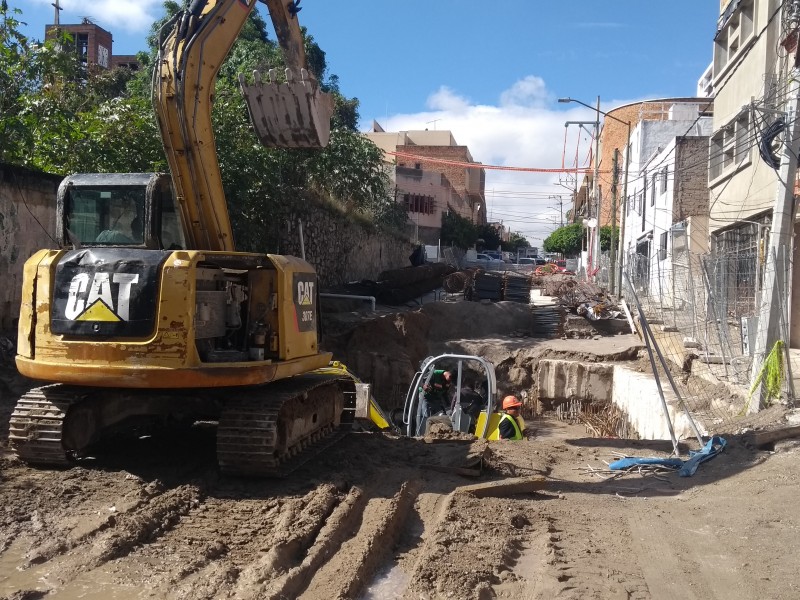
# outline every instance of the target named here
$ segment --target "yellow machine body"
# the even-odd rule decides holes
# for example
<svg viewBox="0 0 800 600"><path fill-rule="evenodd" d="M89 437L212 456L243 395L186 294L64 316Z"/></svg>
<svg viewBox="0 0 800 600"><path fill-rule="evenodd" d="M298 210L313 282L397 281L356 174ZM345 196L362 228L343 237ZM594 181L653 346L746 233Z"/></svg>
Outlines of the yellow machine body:
<svg viewBox="0 0 800 600"><path fill-rule="evenodd" d="M300 259L288 256L182 251L172 252L161 267L158 302L152 331L145 337L108 339L54 334L51 327L51 303L55 286L55 266L66 251L42 250L26 262L17 363L20 373L33 378L91 386L138 388L187 388L255 385L310 371L328 364L331 354L318 351L316 328L301 332L298 319L309 318L301 302L314 303L313 297L299 295L293 284L295 273L314 274L312 267ZM250 348L243 346L239 349L241 360L214 361L202 358L196 342L199 331L205 324L203 300L210 295L230 295L223 288L227 277L225 269L201 267L221 258L232 258L234 266L249 259L259 265L249 270L233 269L234 275L246 285L247 295L241 307L252 320L260 318L266 303L264 360L251 360ZM120 319L119 298L91 298L91 282L77 301L76 319L91 323Z"/></svg>

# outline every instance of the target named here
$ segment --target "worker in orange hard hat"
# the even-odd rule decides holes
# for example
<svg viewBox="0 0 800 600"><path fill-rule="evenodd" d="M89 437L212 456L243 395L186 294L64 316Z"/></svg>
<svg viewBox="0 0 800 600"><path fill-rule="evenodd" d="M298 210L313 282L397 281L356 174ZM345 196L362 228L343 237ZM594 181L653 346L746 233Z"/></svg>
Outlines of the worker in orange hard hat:
<svg viewBox="0 0 800 600"><path fill-rule="evenodd" d="M519 413L522 403L518 400L516 396L510 395L504 398L502 402L502 415L498 427L499 435L500 439L519 440L523 439L522 430L519 420Z"/></svg>

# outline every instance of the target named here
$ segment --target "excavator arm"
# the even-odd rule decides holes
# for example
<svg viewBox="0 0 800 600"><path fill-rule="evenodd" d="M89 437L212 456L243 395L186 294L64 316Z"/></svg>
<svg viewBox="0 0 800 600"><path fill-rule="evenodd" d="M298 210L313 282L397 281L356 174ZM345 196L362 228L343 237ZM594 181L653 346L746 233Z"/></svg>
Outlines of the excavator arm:
<svg viewBox="0 0 800 600"><path fill-rule="evenodd" d="M172 175L177 200L186 228L185 234L189 248L216 251L234 251L234 239L222 183L211 119L214 86L218 72L257 0L195 0L188 9L175 16L162 29L159 41L159 55L153 78L153 100L167 158ZM271 73L267 83L255 74L256 84L251 86L243 80L242 88L256 133L265 146L282 148L321 147L327 144L333 104L330 96L319 91L317 81L307 72L303 39L297 19L298 3L284 0L265 0L288 66L285 82L278 82L277 73Z"/></svg>

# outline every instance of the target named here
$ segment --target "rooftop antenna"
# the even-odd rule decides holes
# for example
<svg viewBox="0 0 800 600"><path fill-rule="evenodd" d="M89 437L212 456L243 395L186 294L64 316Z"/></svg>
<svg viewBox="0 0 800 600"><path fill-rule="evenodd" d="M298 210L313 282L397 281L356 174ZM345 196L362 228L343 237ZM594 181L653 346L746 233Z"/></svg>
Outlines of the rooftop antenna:
<svg viewBox="0 0 800 600"><path fill-rule="evenodd" d="M60 20L59 15L60 11L64 8L60 7L59 0L54 0L56 1L52 3L52 6L54 6L54 23L57 27L60 23Z"/></svg>
<svg viewBox="0 0 800 600"><path fill-rule="evenodd" d="M434 126L434 130L436 130L436 123L443 119L434 119L434 120L426 122L426 124L431 124L431 122Z"/></svg>

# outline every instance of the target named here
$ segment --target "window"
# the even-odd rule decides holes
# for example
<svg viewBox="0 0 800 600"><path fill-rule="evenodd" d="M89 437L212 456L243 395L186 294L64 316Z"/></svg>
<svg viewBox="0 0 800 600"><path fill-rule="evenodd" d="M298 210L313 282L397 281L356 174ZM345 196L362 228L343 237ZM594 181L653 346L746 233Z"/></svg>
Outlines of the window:
<svg viewBox="0 0 800 600"><path fill-rule="evenodd" d="M661 172L661 182L660 193L662 194L667 191L667 180L669 171L667 166L664 166Z"/></svg>
<svg viewBox="0 0 800 600"><path fill-rule="evenodd" d="M78 33L75 39L76 47L79 60L83 66L86 66L88 62L88 55L89 37L87 33Z"/></svg>
<svg viewBox="0 0 800 600"><path fill-rule="evenodd" d="M412 212L426 214L434 214L435 210L435 198L431 196L426 196L415 194L404 194L404 204L407 212Z"/></svg>
<svg viewBox="0 0 800 600"><path fill-rule="evenodd" d="M652 177L650 195L650 205L653 206L655 205L656 187L657 177L658 177L657 173L653 173Z"/></svg>
<svg viewBox="0 0 800 600"><path fill-rule="evenodd" d="M729 14L723 14L720 19L721 24L715 37L714 54L714 77L718 77L731 68L738 56L754 37L754 0L743 0L737 5L732 1L729 6L734 10Z"/></svg>
<svg viewBox="0 0 800 600"><path fill-rule="evenodd" d="M666 259L667 255L667 248L668 232L665 231L660 234L659 255L659 260L662 261Z"/></svg>
<svg viewBox="0 0 800 600"><path fill-rule="evenodd" d="M751 120L749 108L743 111L733 120L718 130L711 138L709 163L710 165L709 180L712 181L724 175L730 175L740 166L744 164L749 158L749 153L752 146L751 138Z"/></svg>
<svg viewBox="0 0 800 600"><path fill-rule="evenodd" d="M144 243L143 234L143 220L146 191L143 186L110 186L84 187L74 186L65 200L65 224L68 230L70 239L75 239L85 244L124 245L139 245Z"/></svg>
<svg viewBox="0 0 800 600"><path fill-rule="evenodd" d="M641 231L644 232L647 224L646 219L646 195L644 189L642 193L641 226Z"/></svg>

